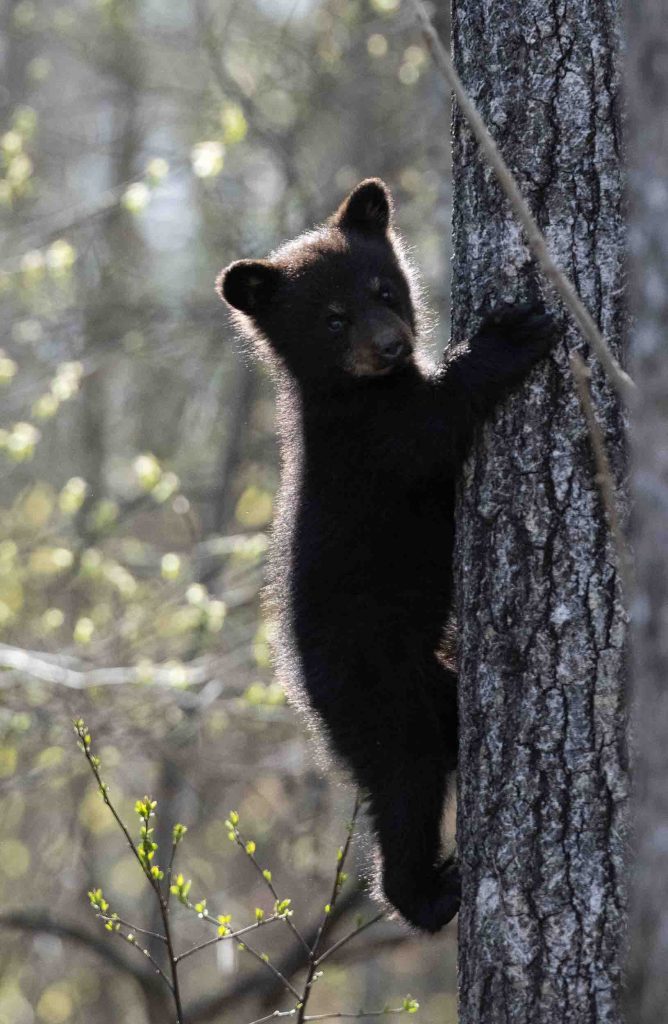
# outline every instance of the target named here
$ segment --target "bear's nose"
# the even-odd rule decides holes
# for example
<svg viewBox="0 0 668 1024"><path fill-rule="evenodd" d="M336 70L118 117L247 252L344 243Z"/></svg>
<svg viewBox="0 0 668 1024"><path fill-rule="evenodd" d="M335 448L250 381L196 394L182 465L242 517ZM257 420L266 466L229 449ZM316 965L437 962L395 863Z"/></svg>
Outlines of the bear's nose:
<svg viewBox="0 0 668 1024"><path fill-rule="evenodd" d="M378 354L382 362L388 365L395 363L404 356L406 349L404 342L399 338L394 337L383 340L378 346Z"/></svg>

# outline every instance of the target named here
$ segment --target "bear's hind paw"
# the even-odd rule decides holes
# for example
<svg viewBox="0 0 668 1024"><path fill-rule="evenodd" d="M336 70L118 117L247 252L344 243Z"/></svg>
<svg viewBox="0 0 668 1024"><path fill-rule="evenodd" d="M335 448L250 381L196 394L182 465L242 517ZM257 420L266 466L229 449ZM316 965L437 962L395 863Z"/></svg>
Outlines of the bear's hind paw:
<svg viewBox="0 0 668 1024"><path fill-rule="evenodd" d="M447 860L435 871L430 884L408 895L404 894L392 902L402 916L408 923L421 930L431 933L437 933L457 915L460 906L461 892L461 881L458 863L452 858Z"/></svg>

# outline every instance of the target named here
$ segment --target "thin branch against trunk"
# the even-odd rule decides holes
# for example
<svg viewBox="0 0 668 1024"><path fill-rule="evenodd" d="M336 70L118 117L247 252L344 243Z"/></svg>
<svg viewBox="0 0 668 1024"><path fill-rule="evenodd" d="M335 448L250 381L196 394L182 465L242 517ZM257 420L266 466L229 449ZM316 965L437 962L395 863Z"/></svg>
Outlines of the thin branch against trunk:
<svg viewBox="0 0 668 1024"><path fill-rule="evenodd" d="M615 546L619 570L624 586L624 592L626 599L631 592L632 565L629 547L623 532L615 487L605 445L603 434L597 419L590 391L590 372L579 353L575 352L571 356L571 366L581 407L586 421L594 459L596 472L595 478L601 497L607 521Z"/></svg>
<svg viewBox="0 0 668 1024"><path fill-rule="evenodd" d="M627 1015L628 1024L655 1024L666 1019L668 1001L668 687L668 352L665 333L668 322L668 86L668 11L664 0L635 0L627 6L628 44L627 94L629 103L631 229L630 234L631 297L635 316L631 339L631 360L641 393L632 415L632 474L634 501L632 535L636 561L636 590L633 606L633 692L635 704L636 768L636 794L634 877L632 890Z"/></svg>
<svg viewBox="0 0 668 1024"><path fill-rule="evenodd" d="M592 472L587 429L570 380L568 351L579 347L577 332L571 327L548 367L535 372L520 393L507 402L478 440L461 489L458 519L461 744L459 774L458 837L463 877L463 905L460 914L460 1024L619 1024L620 952L624 933L624 845L627 793L625 700L623 679L625 619L614 551ZM567 10L530 0L480 7L456 0L453 21L455 56L462 83L491 129L559 265L566 271L618 358L625 317L621 302L624 228L619 148L616 0L579 0ZM455 110L453 335L458 339L470 334L474 310L502 299L539 298L544 288L540 272L508 214L506 202L479 156L461 110ZM616 482L624 473L624 442L620 404L596 366L591 387Z"/></svg>
<svg viewBox="0 0 668 1024"><path fill-rule="evenodd" d="M548 243L517 182L459 77L450 57L431 23L421 0L412 0L426 41L438 68L452 90L461 111L481 148L485 160L493 170L509 202L515 216L524 229L529 245L541 268L576 321L583 335L589 342L601 362L609 379L623 397L630 401L635 389L632 380L619 364L573 284L552 256Z"/></svg>

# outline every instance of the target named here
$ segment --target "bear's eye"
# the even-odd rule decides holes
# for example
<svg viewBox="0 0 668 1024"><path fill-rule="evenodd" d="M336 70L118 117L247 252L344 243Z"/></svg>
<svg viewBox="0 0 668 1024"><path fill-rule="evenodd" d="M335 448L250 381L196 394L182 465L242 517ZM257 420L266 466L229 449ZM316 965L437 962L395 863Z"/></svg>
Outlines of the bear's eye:
<svg viewBox="0 0 668 1024"><path fill-rule="evenodd" d="M333 333L337 334L342 332L345 327L345 321L341 316L334 314L327 317L327 325L329 330Z"/></svg>
<svg viewBox="0 0 668 1024"><path fill-rule="evenodd" d="M379 296L382 301L388 304L392 304L396 302L396 294L393 288L388 285L382 285L379 291Z"/></svg>

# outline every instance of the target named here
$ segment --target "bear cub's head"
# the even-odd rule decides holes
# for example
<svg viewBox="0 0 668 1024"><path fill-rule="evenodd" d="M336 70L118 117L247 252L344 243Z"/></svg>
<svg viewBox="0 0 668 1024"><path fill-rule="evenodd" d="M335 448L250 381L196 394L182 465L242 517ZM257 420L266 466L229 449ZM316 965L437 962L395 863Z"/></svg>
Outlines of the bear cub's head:
<svg viewBox="0 0 668 1024"><path fill-rule="evenodd" d="M299 382L356 383L400 373L415 363L417 290L407 262L392 227L393 201L384 182L369 178L358 185L325 224L281 246L265 260L239 260L222 271L217 282L218 291L234 312L239 327L258 344L261 350Z"/></svg>

